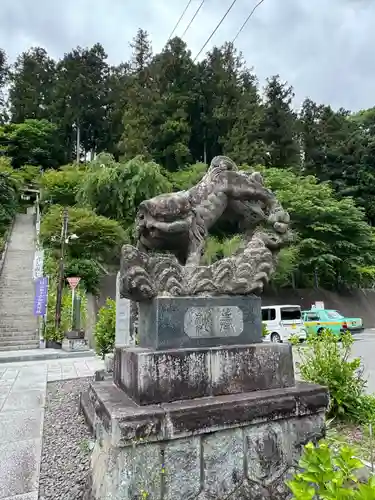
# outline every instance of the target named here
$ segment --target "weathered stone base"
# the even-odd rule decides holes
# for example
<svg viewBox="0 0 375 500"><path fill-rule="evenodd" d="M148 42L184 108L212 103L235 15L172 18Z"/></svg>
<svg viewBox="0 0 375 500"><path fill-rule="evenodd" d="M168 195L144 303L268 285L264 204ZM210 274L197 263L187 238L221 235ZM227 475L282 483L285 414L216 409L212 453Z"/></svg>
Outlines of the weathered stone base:
<svg viewBox="0 0 375 500"><path fill-rule="evenodd" d="M88 340L84 339L71 339L65 338L62 343L62 349L65 351L89 351L90 349L88 344Z"/></svg>
<svg viewBox="0 0 375 500"><path fill-rule="evenodd" d="M113 384L104 381L92 384L89 391L81 401L82 407L94 430L96 441L91 460L91 499L96 500L132 500L148 493L147 498L165 500L193 499L204 500L223 500L229 498L235 500L285 500L290 497L284 482L294 469L299 458L304 444L311 440L315 441L321 438L324 432L324 413L329 400L325 388L309 384L298 384L295 388L279 389L146 406L138 406Z"/></svg>
<svg viewBox="0 0 375 500"><path fill-rule="evenodd" d="M256 344L229 346L221 346L209 348L179 349L170 349L162 352L140 347L117 348L115 352L114 381L129 396L138 404L142 405L164 403L179 400L271 389L291 387L295 385L292 352L290 344L260 343Z"/></svg>

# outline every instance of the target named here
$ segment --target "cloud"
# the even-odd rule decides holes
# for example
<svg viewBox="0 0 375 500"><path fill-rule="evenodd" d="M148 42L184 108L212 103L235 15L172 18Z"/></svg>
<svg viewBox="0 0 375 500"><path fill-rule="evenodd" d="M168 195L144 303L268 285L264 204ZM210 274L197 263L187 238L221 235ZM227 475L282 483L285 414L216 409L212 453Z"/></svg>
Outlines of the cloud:
<svg viewBox="0 0 375 500"><path fill-rule="evenodd" d="M354 110L374 106L373 83L375 79L375 68L372 64L372 50L375 40L375 3L368 0L265 0L263 4L258 8L237 40L236 45L243 53L249 67L253 67L262 85L267 76L278 74L295 88L297 106L307 95L316 101ZM0 47L4 48L11 60L31 46L39 45L45 47L52 57L58 58L77 45L87 46L101 41L112 63L117 63L130 57L129 43L139 27L149 31L155 51L161 49L186 5L186 0L167 1L163 0L66 0L62 2L55 0L1 0L0 33ZM185 37L193 56L197 54L232 0L207 0ZM238 0L232 10L207 47L211 47L232 39L257 0ZM175 35L181 35L201 0L193 0Z"/></svg>

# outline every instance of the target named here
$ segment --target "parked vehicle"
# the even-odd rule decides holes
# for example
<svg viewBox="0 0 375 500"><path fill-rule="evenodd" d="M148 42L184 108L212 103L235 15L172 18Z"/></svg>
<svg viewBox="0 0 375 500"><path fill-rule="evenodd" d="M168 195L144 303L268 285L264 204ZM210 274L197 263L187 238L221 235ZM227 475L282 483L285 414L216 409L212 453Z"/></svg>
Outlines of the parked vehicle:
<svg viewBox="0 0 375 500"><path fill-rule="evenodd" d="M320 334L325 329L330 329L334 334L339 335L345 331L349 331L353 333L363 330L363 322L361 318L349 318L344 316L335 310L313 308L310 310L302 312L303 319L307 330L308 334Z"/></svg>
<svg viewBox="0 0 375 500"><path fill-rule="evenodd" d="M264 339L266 341L270 341L275 343L286 342L290 339L291 336L297 336L302 341L306 339L307 333L302 317L301 307L298 305L276 305L272 306L266 306L262 307L262 321L265 325L269 333Z"/></svg>

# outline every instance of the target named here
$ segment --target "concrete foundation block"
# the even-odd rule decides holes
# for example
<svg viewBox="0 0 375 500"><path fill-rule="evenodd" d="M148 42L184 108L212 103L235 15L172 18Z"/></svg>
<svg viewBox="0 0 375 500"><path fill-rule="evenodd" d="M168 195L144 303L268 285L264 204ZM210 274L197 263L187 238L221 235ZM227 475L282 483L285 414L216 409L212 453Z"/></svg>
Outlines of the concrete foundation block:
<svg viewBox="0 0 375 500"><path fill-rule="evenodd" d="M141 405L162 403L178 400L262 390L292 387L295 383L291 345L285 344L278 344L263 343L246 345L159 351L136 347L115 349L114 380L135 402Z"/></svg>

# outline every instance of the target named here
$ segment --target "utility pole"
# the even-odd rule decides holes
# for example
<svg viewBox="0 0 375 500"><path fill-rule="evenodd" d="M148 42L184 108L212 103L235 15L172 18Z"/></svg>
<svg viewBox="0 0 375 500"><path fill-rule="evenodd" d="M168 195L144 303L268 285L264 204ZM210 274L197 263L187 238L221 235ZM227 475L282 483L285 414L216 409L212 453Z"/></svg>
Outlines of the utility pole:
<svg viewBox="0 0 375 500"><path fill-rule="evenodd" d="M61 237L60 241L61 245L60 250L59 275L58 279L56 299L55 325L56 330L58 330L60 326L61 322L62 293L64 282L64 258L65 242L67 238L68 220L68 212L67 208L64 209L63 218L61 232Z"/></svg>
<svg viewBox="0 0 375 500"><path fill-rule="evenodd" d="M316 266L314 269L314 284L315 288L319 288L319 282L318 269Z"/></svg>
<svg viewBox="0 0 375 500"><path fill-rule="evenodd" d="M78 120L77 119L76 126L76 162L78 166L80 162L80 128Z"/></svg>

